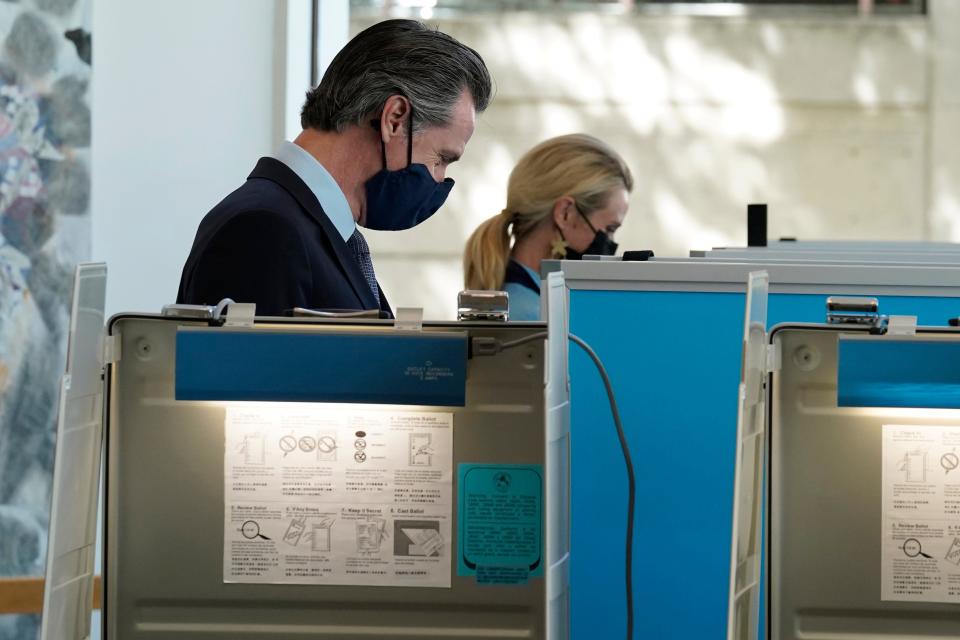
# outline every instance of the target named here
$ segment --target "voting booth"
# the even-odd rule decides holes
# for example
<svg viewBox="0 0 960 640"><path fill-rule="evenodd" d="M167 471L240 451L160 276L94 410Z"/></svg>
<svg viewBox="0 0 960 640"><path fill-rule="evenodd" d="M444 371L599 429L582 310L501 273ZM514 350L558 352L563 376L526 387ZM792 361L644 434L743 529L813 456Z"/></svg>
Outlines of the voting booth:
<svg viewBox="0 0 960 640"><path fill-rule="evenodd" d="M637 628L659 638L721 638L727 629L737 404L747 278L758 267L756 263L583 261L554 263L563 273L569 296L570 331L591 343L606 365L617 393L637 476L635 533L633 537L634 607ZM621 602L627 490L620 449L606 410L605 395L586 357L571 353L571 625L573 638L621 637L625 624L623 611L610 603ZM765 266L770 278L768 326L784 321L824 323L827 297L836 296L869 296L876 297L882 314L919 316L920 324L946 326L950 318L960 315L960 268L939 265L902 266L878 265L777 264Z"/></svg>
<svg viewBox="0 0 960 640"><path fill-rule="evenodd" d="M800 250L805 251L812 250L835 251L873 251L880 250L918 252L930 251L934 252L955 251L960 250L960 243L937 241L901 241L879 240L813 240L780 239L776 240L769 240L766 246L778 250ZM724 249L728 247L718 247L715 249ZM736 246L731 248L737 250Z"/></svg>
<svg viewBox="0 0 960 640"><path fill-rule="evenodd" d="M831 249L788 250L771 247L758 247L739 249L722 249L706 251L691 251L691 258L703 258L713 261L743 262L748 261L767 261L788 263L856 263L863 264L880 262L905 265L916 264L957 264L960 260L960 251L911 250L890 250L881 248Z"/></svg>
<svg viewBox="0 0 960 640"><path fill-rule="evenodd" d="M548 286L555 288L549 333L543 323L464 322L430 323L400 313L401 320L259 318L248 305L196 309L173 308L164 314L118 314L103 325L102 314L71 339L86 356L89 412L82 415L95 440L101 432L90 420L102 392L105 473L103 637L126 640L187 638L550 638L568 638L568 399L565 294L559 274ZM90 602L88 586L48 602L43 619L57 622L56 639L88 637ZM96 513L96 480L84 485L84 513ZM101 450L92 444L84 449L93 466ZM92 559L92 537L83 538L85 553ZM79 585L91 585L88 564ZM65 453L58 445L58 472Z"/></svg>
<svg viewBox="0 0 960 640"><path fill-rule="evenodd" d="M915 316L883 317L869 299L832 300L833 309L825 323L780 323L768 330L767 274L755 273L748 293L740 395L728 638L786 640L809 638L943 638L960 636L960 372L956 356L960 351L960 333L950 328L917 326ZM762 585L760 568L763 555L766 575Z"/></svg>
<svg viewBox="0 0 960 640"><path fill-rule="evenodd" d="M755 261L802 263L806 262L829 263L858 263L862 264L879 262L905 265L914 264L956 264L960 259L960 244L943 242L884 241L770 241L766 246L730 247L717 247L710 250L690 250L690 258L704 258L714 261L750 262Z"/></svg>

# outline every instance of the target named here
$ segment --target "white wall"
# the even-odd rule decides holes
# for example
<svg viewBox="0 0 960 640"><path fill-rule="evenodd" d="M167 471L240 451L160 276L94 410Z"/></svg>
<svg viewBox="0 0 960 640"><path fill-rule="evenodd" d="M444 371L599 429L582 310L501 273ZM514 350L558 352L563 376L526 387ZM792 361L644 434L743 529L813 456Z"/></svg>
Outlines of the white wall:
<svg viewBox="0 0 960 640"><path fill-rule="evenodd" d="M109 264L107 314L123 311L159 311L162 305L175 301L181 269L200 219L216 202L244 181L258 157L271 152L283 133L286 71L284 52L286 5L280 2L237 2L233 0L166 0L162 3L124 0L94 0L92 258ZM91 638L100 638L100 615L95 611Z"/></svg>
<svg viewBox="0 0 960 640"><path fill-rule="evenodd" d="M97 0L94 4L93 157L92 258L108 262L108 313L129 310L158 311L163 304L175 301L180 273L200 219L214 204L244 181L259 156L272 152L279 137L276 92L277 51L283 46L276 2L237 2L233 0L167 0L160 2Z"/></svg>
<svg viewBox="0 0 960 640"><path fill-rule="evenodd" d="M930 232L931 238L960 240L960 3L953 0L932 0L936 19L931 21L931 31L933 35L933 46L930 59L931 99L930 124L930 157L928 181L928 199Z"/></svg>
<svg viewBox="0 0 960 640"><path fill-rule="evenodd" d="M931 0L929 17L857 19L832 16L691 18L664 16L607 16L585 13L475 15L438 21L437 26L478 50L488 63L498 90L490 109L481 118L462 162L449 172L458 182L442 212L401 238L389 233L368 234L378 273L394 305L426 307L428 317L451 317L462 279L460 261L464 241L478 223L503 209L508 173L522 152L547 137L578 131L594 134L614 145L625 157L637 177L629 215L617 239L623 248L654 248L658 255L687 255L688 250L746 243L746 203L756 201L770 203L770 236L858 239L960 239L960 1ZM366 27L370 20L354 20L353 31Z"/></svg>
<svg viewBox="0 0 960 640"><path fill-rule="evenodd" d="M771 204L771 236L960 239L960 56L960 2L932 0L930 19L756 18L619 17L590 14L482 14L437 23L485 56L497 83L497 94L453 176L460 180L445 208L429 222L408 233L369 233L377 271L394 306L424 306L428 317L451 318L461 281L460 255L467 235L485 217L502 209L507 175L522 152L545 137L583 130L609 140L624 154L638 178L630 215L619 240L625 248L653 248L661 255L684 255L689 249L745 242L744 213L748 200ZM97 0L95 11L93 254L110 265L109 310L155 310L174 299L181 269L199 219L217 201L243 181L258 157L272 150L283 133L283 3L173 0L162 3ZM353 20L354 32L370 20Z"/></svg>

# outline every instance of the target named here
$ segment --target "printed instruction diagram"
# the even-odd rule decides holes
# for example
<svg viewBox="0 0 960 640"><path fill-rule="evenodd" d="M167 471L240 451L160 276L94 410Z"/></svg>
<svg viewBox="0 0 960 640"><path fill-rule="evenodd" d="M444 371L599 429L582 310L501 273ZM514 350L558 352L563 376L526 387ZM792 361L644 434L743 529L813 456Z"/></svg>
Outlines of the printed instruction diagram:
<svg viewBox="0 0 960 640"><path fill-rule="evenodd" d="M922 425L884 425L882 449L882 493L881 596L882 600L929 602L960 603L960 473L956 470L960 462L960 426Z"/></svg>
<svg viewBox="0 0 960 640"><path fill-rule="evenodd" d="M225 426L224 582L354 585L450 586L452 501L452 413L351 410L319 405L250 406L227 408Z"/></svg>

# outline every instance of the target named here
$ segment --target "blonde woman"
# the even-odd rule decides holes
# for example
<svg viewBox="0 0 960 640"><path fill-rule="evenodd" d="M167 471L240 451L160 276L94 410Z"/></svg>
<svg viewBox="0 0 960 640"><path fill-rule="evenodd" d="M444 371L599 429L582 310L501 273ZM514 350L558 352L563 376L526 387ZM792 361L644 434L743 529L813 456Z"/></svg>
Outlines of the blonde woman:
<svg viewBox="0 0 960 640"><path fill-rule="evenodd" d="M510 294L510 320L538 320L540 313L539 269L541 261L548 258L579 259L584 255L614 255L617 246L612 237L622 224L628 210L628 194L634 185L631 173L621 157L605 143L587 134L572 134L549 139L528 151L520 160L511 173L508 184L506 209L479 225L467 242L464 259L465 284L467 288L505 290Z"/></svg>

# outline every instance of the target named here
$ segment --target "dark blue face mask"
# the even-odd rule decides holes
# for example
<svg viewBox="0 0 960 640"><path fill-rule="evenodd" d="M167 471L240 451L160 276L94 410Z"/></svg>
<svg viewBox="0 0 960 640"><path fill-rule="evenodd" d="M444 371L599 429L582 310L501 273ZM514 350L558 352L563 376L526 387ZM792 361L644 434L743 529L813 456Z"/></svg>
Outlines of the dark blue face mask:
<svg viewBox="0 0 960 640"><path fill-rule="evenodd" d="M408 164L406 168L394 171L387 170L385 146L381 137L383 168L365 183L366 199L366 216L362 226L376 230L404 230L414 227L432 216L444 203L454 184L453 180L448 178L441 182L436 182L425 165L412 163L413 107L410 103L410 123L408 127ZM371 121L371 126L380 134L380 121Z"/></svg>

